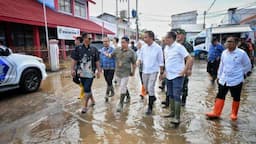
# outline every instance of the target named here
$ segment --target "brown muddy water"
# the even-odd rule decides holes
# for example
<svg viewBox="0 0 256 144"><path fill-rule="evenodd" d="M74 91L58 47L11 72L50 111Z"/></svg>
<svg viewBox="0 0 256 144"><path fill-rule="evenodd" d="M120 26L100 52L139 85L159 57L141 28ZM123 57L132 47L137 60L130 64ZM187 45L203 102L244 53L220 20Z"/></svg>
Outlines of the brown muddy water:
<svg viewBox="0 0 256 144"><path fill-rule="evenodd" d="M117 113L116 110L119 98L119 94L118 86L115 86L116 94L114 97L110 98L107 104L104 98L106 86L105 82L102 78L94 80L93 89L93 93L96 100L96 105L90 108L87 114L80 114L82 101L78 99L79 95L79 87L71 81L70 73L69 69L54 73L50 73L47 79L43 82L39 91L31 94L20 94L18 90L2 93L0 93L0 144L5 144L10 143L17 144L38 143L75 144L79 143L84 144L157 144L174 144L193 143L197 144L244 143L256 143L256 71L245 81L241 98L241 103L239 111L238 120L235 122L230 121L229 116L231 109L232 97L228 94L222 114L221 119L217 120L207 120L204 114L212 108L218 85L212 85L206 72L206 61L196 61L193 70L193 74L190 78L189 87L189 93L186 106L182 108L181 118L181 122L179 126L170 125L170 120L162 116L168 114L169 110L162 108L161 102L165 97L165 93L158 89L158 82L156 88L157 100L154 107L154 112L152 116L146 116L145 113L147 106L147 99L141 100L139 96L140 92L140 83L138 74L134 77L130 78L129 84L129 88L131 95L131 100L130 104L125 104L123 113Z"/></svg>

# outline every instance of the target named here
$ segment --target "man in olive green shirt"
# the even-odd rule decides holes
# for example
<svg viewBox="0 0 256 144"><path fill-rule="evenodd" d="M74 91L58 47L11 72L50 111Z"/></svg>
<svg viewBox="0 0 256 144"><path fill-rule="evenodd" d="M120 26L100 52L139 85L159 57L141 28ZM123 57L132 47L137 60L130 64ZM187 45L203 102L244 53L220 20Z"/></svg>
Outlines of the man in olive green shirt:
<svg viewBox="0 0 256 144"><path fill-rule="evenodd" d="M177 42L183 45L191 56L194 57L194 53L193 46L189 43L186 41L186 34L185 30L181 29L176 29L177 37ZM185 106L187 95L188 97L188 84L189 80L187 76L184 77L183 88L182 101L181 105L184 106Z"/></svg>
<svg viewBox="0 0 256 144"><path fill-rule="evenodd" d="M120 96L120 101L117 110L117 112L121 112L123 108L123 105L125 97L127 96L128 102L130 99L127 87L129 79L129 76L134 76L135 71L136 67L136 55L134 51L128 47L129 42L129 38L127 37L123 37L121 43L121 48L119 48L115 49L113 53L105 53L106 56L110 57L114 57L116 60L116 64L115 73L117 77L120 81L120 91L121 95Z"/></svg>

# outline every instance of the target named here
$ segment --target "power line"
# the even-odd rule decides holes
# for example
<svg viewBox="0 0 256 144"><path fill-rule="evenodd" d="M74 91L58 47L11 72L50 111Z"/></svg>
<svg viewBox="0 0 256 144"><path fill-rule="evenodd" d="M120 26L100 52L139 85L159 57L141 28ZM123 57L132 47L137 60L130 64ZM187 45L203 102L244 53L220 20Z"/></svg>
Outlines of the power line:
<svg viewBox="0 0 256 144"><path fill-rule="evenodd" d="M215 4L216 0L214 0L206 12L210 11L210 10L213 6Z"/></svg>
<svg viewBox="0 0 256 144"><path fill-rule="evenodd" d="M171 15L156 14L146 13L140 13L141 15L149 17L155 17L159 18L160 17L167 18L171 18ZM234 6L234 7L238 7L241 11L241 9L245 9L247 8L256 6L256 2L251 2L253 3L249 3L238 6ZM214 11L212 12L208 12L207 15L216 15L223 14L227 14L227 9L223 9L223 10ZM199 13L198 16L202 16L204 15L203 13Z"/></svg>
<svg viewBox="0 0 256 144"><path fill-rule="evenodd" d="M145 22L160 22L167 23L171 22L171 16L159 14L139 13L142 15L141 20ZM206 19L210 19L218 17L227 15L228 13L226 9L224 10L220 10L211 12L210 11L207 15ZM236 7L239 7L239 10L244 9L251 7L252 7L256 6L256 2L251 2L253 3L249 3L238 6ZM242 12L238 13L239 15L246 14L255 14L252 12L243 12L241 13ZM198 14L197 20L201 20L203 18L203 14ZM209 8L208 10L210 10L211 9L216 1L216 0L215 1L215 2L213 0L213 2Z"/></svg>

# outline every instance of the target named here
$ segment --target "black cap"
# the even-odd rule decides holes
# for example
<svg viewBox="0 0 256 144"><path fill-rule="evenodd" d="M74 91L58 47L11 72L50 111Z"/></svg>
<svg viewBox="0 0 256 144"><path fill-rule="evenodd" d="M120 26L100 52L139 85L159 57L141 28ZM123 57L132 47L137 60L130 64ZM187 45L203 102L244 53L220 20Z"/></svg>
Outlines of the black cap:
<svg viewBox="0 0 256 144"><path fill-rule="evenodd" d="M174 31L178 34L181 34L185 35L186 33L187 32L183 29L179 28L171 30Z"/></svg>

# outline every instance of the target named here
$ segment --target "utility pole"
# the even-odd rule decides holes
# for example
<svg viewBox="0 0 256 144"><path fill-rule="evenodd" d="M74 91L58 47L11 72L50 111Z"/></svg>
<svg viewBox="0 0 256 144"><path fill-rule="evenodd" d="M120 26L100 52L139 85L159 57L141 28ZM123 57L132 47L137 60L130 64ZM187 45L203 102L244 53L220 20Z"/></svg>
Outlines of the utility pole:
<svg viewBox="0 0 256 144"><path fill-rule="evenodd" d="M130 36L130 0L128 0L128 23L127 34L129 38Z"/></svg>
<svg viewBox="0 0 256 144"><path fill-rule="evenodd" d="M118 24L119 23L118 10L118 0L116 0L116 37L119 38Z"/></svg>
<svg viewBox="0 0 256 144"><path fill-rule="evenodd" d="M46 45L48 52L48 59L50 65L50 55L49 40L48 31L47 20L46 11L45 0L43 2L43 8L44 16L45 30Z"/></svg>
<svg viewBox="0 0 256 144"><path fill-rule="evenodd" d="M204 11L204 18L203 29L205 29L205 21L206 15L206 11Z"/></svg>
<svg viewBox="0 0 256 144"><path fill-rule="evenodd" d="M138 24L139 18L138 14L139 16L138 9L138 0L136 0L136 41L140 40L139 39L139 25Z"/></svg>
<svg viewBox="0 0 256 144"><path fill-rule="evenodd" d="M208 11L204 11L204 22L203 27L205 30L206 27L205 20L207 12L209 12L213 6L215 4L216 0L213 0L213 1L210 6L207 10Z"/></svg>
<svg viewBox="0 0 256 144"><path fill-rule="evenodd" d="M104 33L104 21L102 21L102 29L101 27L102 33L102 39L103 41ZM103 15L103 0L101 0L101 12Z"/></svg>

